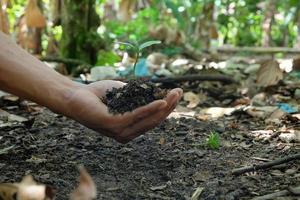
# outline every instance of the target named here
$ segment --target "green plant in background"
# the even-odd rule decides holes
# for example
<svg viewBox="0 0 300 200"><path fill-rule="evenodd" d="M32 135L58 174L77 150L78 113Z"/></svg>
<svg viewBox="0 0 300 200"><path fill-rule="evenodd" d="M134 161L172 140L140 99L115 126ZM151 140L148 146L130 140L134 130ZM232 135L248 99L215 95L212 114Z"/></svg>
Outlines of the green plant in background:
<svg viewBox="0 0 300 200"><path fill-rule="evenodd" d="M111 51L107 51L101 50L98 55L96 66L112 66L116 63L120 61L121 59L115 52Z"/></svg>
<svg viewBox="0 0 300 200"><path fill-rule="evenodd" d="M206 143L209 148L214 149L219 149L220 147L220 138L218 134L219 133L214 132L216 131L211 131L210 134L207 139Z"/></svg>
<svg viewBox="0 0 300 200"><path fill-rule="evenodd" d="M148 41L141 44L139 44L136 42L118 42L118 43L126 46L132 49L135 54L136 58L135 56L135 61L133 67L133 71L135 75L135 73L136 65L138 61L140 54L142 51L144 49L155 44L160 44L161 42L162 41L155 40L153 41Z"/></svg>

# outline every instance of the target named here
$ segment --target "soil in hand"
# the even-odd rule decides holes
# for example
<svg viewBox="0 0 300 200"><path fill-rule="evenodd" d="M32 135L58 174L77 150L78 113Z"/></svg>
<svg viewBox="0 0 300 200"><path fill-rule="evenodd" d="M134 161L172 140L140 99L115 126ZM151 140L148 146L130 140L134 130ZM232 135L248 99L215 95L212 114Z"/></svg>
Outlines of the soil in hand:
<svg viewBox="0 0 300 200"><path fill-rule="evenodd" d="M150 82L146 82L141 80L131 80L122 88L114 88L110 91L107 92L106 99L104 99L104 103L108 106L109 112L116 114L122 114L126 112L131 111L139 107L150 103L156 100L165 98L166 91L159 88L154 84Z"/></svg>

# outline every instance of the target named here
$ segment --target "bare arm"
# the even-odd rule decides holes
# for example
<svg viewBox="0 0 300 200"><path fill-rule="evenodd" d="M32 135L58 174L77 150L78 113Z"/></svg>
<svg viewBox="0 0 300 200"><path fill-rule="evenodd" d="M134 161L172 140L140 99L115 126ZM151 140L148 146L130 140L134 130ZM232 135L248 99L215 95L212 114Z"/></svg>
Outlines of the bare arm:
<svg viewBox="0 0 300 200"><path fill-rule="evenodd" d="M65 77L59 74L54 70L50 68L18 46L0 31L0 89L36 102L49 108L57 112L60 112L66 114L65 106L66 100L73 90L80 87Z"/></svg>
<svg viewBox="0 0 300 200"><path fill-rule="evenodd" d="M0 89L36 102L47 107L52 110L65 115L100 133L113 138L120 142L125 143L144 133L155 126L167 117L175 107L182 94L182 89L175 89L170 92L164 100L158 100L145 106L139 108L129 113L114 116L107 112L107 107L99 99L105 95L106 90L115 87L122 87L124 83L116 81L101 81L88 85L84 85L78 84L61 75L34 57L29 54L11 41L7 36L0 32Z"/></svg>

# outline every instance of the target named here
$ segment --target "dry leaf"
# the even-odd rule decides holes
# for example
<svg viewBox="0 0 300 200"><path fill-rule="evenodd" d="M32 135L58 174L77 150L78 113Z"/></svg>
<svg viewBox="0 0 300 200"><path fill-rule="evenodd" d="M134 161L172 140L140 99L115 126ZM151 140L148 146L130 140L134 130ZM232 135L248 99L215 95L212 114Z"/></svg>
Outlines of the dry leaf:
<svg viewBox="0 0 300 200"><path fill-rule="evenodd" d="M236 106L238 107L226 108L218 107L214 107L203 109L200 112L196 117L197 119L205 121L213 119L217 119L226 115L228 116L232 114L234 112L238 110L244 108L241 106Z"/></svg>
<svg viewBox="0 0 300 200"><path fill-rule="evenodd" d="M165 138L161 137L159 141L160 146L161 145L164 145L166 141L165 142Z"/></svg>
<svg viewBox="0 0 300 200"><path fill-rule="evenodd" d="M26 8L25 13L26 23L28 27L39 28L44 28L46 25L46 20L37 4L36 0L29 0Z"/></svg>
<svg viewBox="0 0 300 200"><path fill-rule="evenodd" d="M199 104L200 100L200 99L199 95L196 94L192 92L186 92L183 97L184 101L186 101L190 103L186 106L189 108L194 108Z"/></svg>
<svg viewBox="0 0 300 200"><path fill-rule="evenodd" d="M40 184L38 184L33 180L32 176L29 175L24 177L20 183L6 183L0 184L0 199L9 200L52 200L54 197L54 193L53 189L48 186Z"/></svg>
<svg viewBox="0 0 300 200"><path fill-rule="evenodd" d="M276 106L262 106L260 107L250 106L248 107L247 107L245 111L247 111L245 112L253 117L260 118L266 119L264 118L270 117L272 113L278 109Z"/></svg>
<svg viewBox="0 0 300 200"><path fill-rule="evenodd" d="M277 61L273 60L269 60L261 64L261 66L257 73L257 77L256 81L259 86L265 87L273 85L276 85L279 81L283 79L283 71L280 69L279 64Z"/></svg>
<svg viewBox="0 0 300 200"><path fill-rule="evenodd" d="M96 198L96 188L95 184L93 180L86 170L85 168L81 167L80 170L80 181L79 185L72 193L70 197L70 200L91 200Z"/></svg>
<svg viewBox="0 0 300 200"><path fill-rule="evenodd" d="M193 194L191 198L191 200L198 200L200 196L204 189L203 187L198 187Z"/></svg>
<svg viewBox="0 0 300 200"><path fill-rule="evenodd" d="M15 200L17 195L18 187L16 185L8 183L3 183L1 184L0 185L0 199L7 200Z"/></svg>

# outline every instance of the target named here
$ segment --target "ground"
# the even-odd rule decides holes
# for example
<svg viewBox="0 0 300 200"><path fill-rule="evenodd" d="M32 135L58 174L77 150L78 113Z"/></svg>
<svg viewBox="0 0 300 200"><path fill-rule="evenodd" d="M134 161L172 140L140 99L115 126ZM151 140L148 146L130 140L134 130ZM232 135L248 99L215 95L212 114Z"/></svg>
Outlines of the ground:
<svg viewBox="0 0 300 200"><path fill-rule="evenodd" d="M97 186L98 194L97 199L189 199L197 188L204 188L199 199L247 199L285 189L289 186L299 186L300 180L300 161L293 161L273 168L235 176L230 173L233 169L257 163L262 163L263 158L272 160L299 152L299 145L279 142L276 138L269 140L259 140L248 133L254 130L260 130L265 128L264 122L243 113L238 113L232 116L222 117L215 121L201 121L189 116L176 118L171 117L156 128L145 135L127 144L123 145L92 131L65 117L53 113L46 109L35 115L17 106L3 108L9 108L9 112L28 118L34 118L34 124L19 124L0 128L0 149L15 145L12 149L0 155L0 182L19 182L25 174L32 174L37 181L53 186L57 192L57 199L68 199L68 194L76 187L79 173L77 169L78 165L84 165L92 176ZM206 144L206 139L211 131L219 132L221 144L220 150L210 150ZM295 197L287 197L283 199L298 199Z"/></svg>

